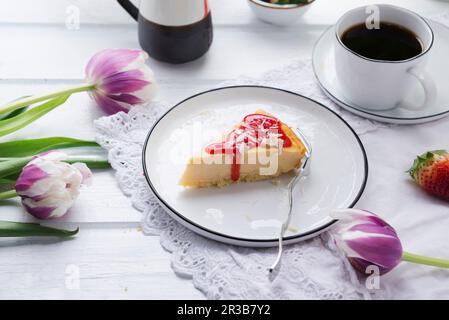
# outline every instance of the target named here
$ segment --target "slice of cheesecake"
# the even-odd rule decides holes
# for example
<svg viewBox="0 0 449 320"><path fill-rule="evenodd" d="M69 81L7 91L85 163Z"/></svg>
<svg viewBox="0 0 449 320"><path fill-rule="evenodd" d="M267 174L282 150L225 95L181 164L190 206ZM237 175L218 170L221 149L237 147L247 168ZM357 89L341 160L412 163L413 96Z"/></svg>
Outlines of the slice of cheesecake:
<svg viewBox="0 0 449 320"><path fill-rule="evenodd" d="M278 119L262 110L258 110L254 113L245 116L243 120L223 136L218 142L207 145L196 155L189 160L180 182L182 186L197 188L216 186L220 187L239 182L249 182L272 178L291 171L299 167L306 150L304 146L290 128Z"/></svg>

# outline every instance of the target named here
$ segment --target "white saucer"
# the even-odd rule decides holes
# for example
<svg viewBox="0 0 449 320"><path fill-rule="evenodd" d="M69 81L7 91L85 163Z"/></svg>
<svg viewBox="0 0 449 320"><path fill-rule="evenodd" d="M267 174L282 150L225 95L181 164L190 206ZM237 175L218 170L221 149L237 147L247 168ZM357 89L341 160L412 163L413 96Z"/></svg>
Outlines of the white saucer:
<svg viewBox="0 0 449 320"><path fill-rule="evenodd" d="M300 95L274 88L251 86L237 86L216 89L198 94L183 101L172 108L156 123L149 133L143 151L144 173L151 188L161 204L172 217L188 228L204 236L231 244L258 247L275 246L281 225L287 212L288 201L287 184L293 176L285 175L275 180L236 184L222 188L186 189L178 184L189 158L199 145L192 147L192 134L199 124L203 125L203 134L199 148L217 137L217 132L205 133L205 129L216 129L220 133L242 120L243 116L261 108L273 114L292 127L300 128L312 145L313 151L310 174L295 189L293 219L285 237L287 243L297 242L315 236L330 227L335 221L329 217L329 210L336 208L345 208L354 206L364 190L368 173L367 160L364 149L358 137L347 123L327 107Z"/></svg>
<svg viewBox="0 0 449 320"><path fill-rule="evenodd" d="M449 70L447 61L449 56L449 29L441 24L431 20L427 20L434 32L435 38L434 47L428 63L427 69L432 76L437 86L438 94L435 104L416 111L412 111L398 108L392 110L380 111L368 110L354 104L345 97L337 81L335 72L334 49L334 40L335 34L334 27L328 28L317 42L314 48L313 55L313 66L315 74L322 89L328 95L330 99L343 108L360 116L378 121L399 124L411 124L422 123L435 120L449 115L449 91L448 87L449 79ZM410 88L410 93L406 100L417 101L423 101L425 95L417 82L415 87Z"/></svg>

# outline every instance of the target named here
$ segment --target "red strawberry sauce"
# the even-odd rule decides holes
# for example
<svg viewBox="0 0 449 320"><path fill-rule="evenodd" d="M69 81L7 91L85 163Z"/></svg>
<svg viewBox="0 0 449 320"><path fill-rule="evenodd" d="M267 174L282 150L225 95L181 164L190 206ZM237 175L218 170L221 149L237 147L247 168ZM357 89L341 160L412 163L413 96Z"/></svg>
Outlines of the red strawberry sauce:
<svg viewBox="0 0 449 320"><path fill-rule="evenodd" d="M242 123L239 127L232 130L226 137L225 141L208 145L205 150L210 154L232 154L231 177L233 181L239 180L240 172L239 150L243 147L249 149L256 148L261 144L264 139L268 139L273 134L278 134L280 139L283 141L283 147L290 147L292 142L282 129L281 122L277 119L270 116L259 114L250 114L245 117Z"/></svg>

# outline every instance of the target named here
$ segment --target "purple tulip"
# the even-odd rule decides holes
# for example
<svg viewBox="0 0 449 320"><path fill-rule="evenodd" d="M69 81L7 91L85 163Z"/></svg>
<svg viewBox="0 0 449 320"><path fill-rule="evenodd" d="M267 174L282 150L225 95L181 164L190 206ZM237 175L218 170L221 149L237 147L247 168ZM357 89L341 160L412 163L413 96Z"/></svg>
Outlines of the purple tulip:
<svg viewBox="0 0 449 320"><path fill-rule="evenodd" d="M133 105L145 103L150 100L157 93L157 88L153 74L151 70L145 63L148 57L147 53L141 50L119 49L106 49L95 54L88 63L85 70L87 83L94 85L94 89L90 93L93 98L104 111L109 114L114 114L120 111L128 112Z"/></svg>
<svg viewBox="0 0 449 320"><path fill-rule="evenodd" d="M72 94L82 92L88 92L98 105L101 108L108 114L114 114L121 111L128 112L132 106L145 103L155 96L157 92L157 86L152 71L145 63L149 55L142 50L120 49L106 49L94 55L89 61L85 69L86 79L86 83L63 89L38 95L17 99L0 107L0 116L11 114L13 111L43 102L40 106L41 110L38 117L33 116L29 122L23 123L23 118L11 119L9 123L8 130L0 130L0 136L8 134L19 129L57 107L64 103ZM37 112L29 110L28 112Z"/></svg>
<svg viewBox="0 0 449 320"><path fill-rule="evenodd" d="M373 265L379 267L380 274L384 274L390 271L400 263L403 252L401 243L395 230L386 222L376 215L368 211L353 209L347 209L343 210L336 210L330 216L339 220L336 226L331 232L338 248L344 252L355 269L365 273L368 266Z"/></svg>
<svg viewBox="0 0 449 320"><path fill-rule="evenodd" d="M401 242L394 228L378 216L368 211L356 209L342 209L331 212L330 216L340 221L329 231L337 246L347 257L349 261L355 269L366 275L368 266L377 266L381 275L387 273L393 269L402 261L443 268L449 268L449 260L419 255L403 251Z"/></svg>
<svg viewBox="0 0 449 320"><path fill-rule="evenodd" d="M80 186L90 184L92 174L89 168L83 163L78 163L70 164L61 161L67 158L67 155L58 151L51 151L34 157L23 169L15 184L15 188L17 195L21 197L22 204L26 211L37 218L42 219L54 218L63 216L73 204L79 194Z"/></svg>

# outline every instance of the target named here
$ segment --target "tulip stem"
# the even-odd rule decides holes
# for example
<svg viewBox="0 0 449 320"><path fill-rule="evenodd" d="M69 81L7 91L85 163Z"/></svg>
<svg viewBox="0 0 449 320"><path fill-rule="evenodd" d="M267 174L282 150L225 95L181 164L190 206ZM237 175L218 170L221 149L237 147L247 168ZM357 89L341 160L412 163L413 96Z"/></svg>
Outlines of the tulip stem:
<svg viewBox="0 0 449 320"><path fill-rule="evenodd" d="M438 267L443 268L449 268L449 260L440 259L418 255L406 252L403 252L403 254L401 260L413 263L426 265Z"/></svg>
<svg viewBox="0 0 449 320"><path fill-rule="evenodd" d="M93 84L85 84L77 86L68 88L40 95L26 97L18 100L15 100L0 107L0 114L14 111L23 107L31 105L38 102L48 100L57 97L74 93L93 90L96 86Z"/></svg>
<svg viewBox="0 0 449 320"><path fill-rule="evenodd" d="M16 197L17 195L16 190L12 189L14 190L10 190L6 191L0 193L0 200L4 200Z"/></svg>

